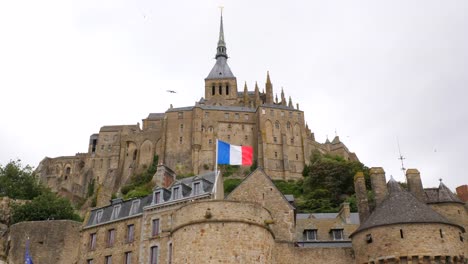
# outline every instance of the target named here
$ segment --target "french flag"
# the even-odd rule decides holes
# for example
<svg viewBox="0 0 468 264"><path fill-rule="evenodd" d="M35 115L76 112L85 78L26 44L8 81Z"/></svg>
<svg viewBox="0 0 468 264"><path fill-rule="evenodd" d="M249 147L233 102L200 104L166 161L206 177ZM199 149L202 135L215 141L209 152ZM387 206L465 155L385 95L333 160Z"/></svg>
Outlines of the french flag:
<svg viewBox="0 0 468 264"><path fill-rule="evenodd" d="M238 165L248 166L252 165L253 161L253 146L240 146L232 145L228 143L218 140L217 143L218 147L217 158L217 164L221 164Z"/></svg>

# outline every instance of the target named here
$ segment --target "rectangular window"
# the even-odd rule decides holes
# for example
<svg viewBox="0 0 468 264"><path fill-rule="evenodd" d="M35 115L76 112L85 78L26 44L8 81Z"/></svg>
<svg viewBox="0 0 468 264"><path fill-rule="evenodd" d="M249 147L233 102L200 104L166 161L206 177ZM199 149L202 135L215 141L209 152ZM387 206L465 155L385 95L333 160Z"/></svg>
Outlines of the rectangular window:
<svg viewBox="0 0 468 264"><path fill-rule="evenodd" d="M114 245L115 239L115 229L110 229L109 231L108 229L107 243L107 247L112 247Z"/></svg>
<svg viewBox="0 0 468 264"><path fill-rule="evenodd" d="M209 145L213 144L212 143L212 139L209 139L208 142Z"/></svg>
<svg viewBox="0 0 468 264"><path fill-rule="evenodd" d="M246 134L244 138L246 140L248 140L248 136Z"/></svg>
<svg viewBox="0 0 468 264"><path fill-rule="evenodd" d="M124 263L127 264L131 264L132 262L132 252L125 252L125 256Z"/></svg>
<svg viewBox="0 0 468 264"><path fill-rule="evenodd" d="M179 144L182 144L183 142L183 137L180 137L179 140Z"/></svg>
<svg viewBox="0 0 468 264"><path fill-rule="evenodd" d="M134 241L134 224L131 224L127 226L127 243L130 243Z"/></svg>
<svg viewBox="0 0 468 264"><path fill-rule="evenodd" d="M180 191L179 187L174 187L173 190L173 197L174 201L175 199L179 199L180 197Z"/></svg>
<svg viewBox="0 0 468 264"><path fill-rule="evenodd" d="M277 143L277 137L273 137L274 144L275 143Z"/></svg>
<svg viewBox="0 0 468 264"><path fill-rule="evenodd" d="M154 197L154 203L156 204L160 203L160 197L161 193L159 192L155 192Z"/></svg>
<svg viewBox="0 0 468 264"><path fill-rule="evenodd" d="M169 243L168 250L168 264L172 264L172 249L173 251L172 247L172 243Z"/></svg>
<svg viewBox="0 0 468 264"><path fill-rule="evenodd" d="M97 211L94 219L93 224L97 224L101 222L102 217L103 213L103 210L98 210L100 211Z"/></svg>
<svg viewBox="0 0 468 264"><path fill-rule="evenodd" d="M152 234L153 238L154 236L158 236L160 232L160 223L159 219L153 219L152 222Z"/></svg>
<svg viewBox="0 0 468 264"><path fill-rule="evenodd" d="M278 156L277 152L274 152L274 153L275 158L279 157Z"/></svg>
<svg viewBox="0 0 468 264"><path fill-rule="evenodd" d="M238 120L239 118L239 113L235 113L235 119Z"/></svg>
<svg viewBox="0 0 468 264"><path fill-rule="evenodd" d="M93 259L89 259L85 262L88 264L94 264L94 263Z"/></svg>
<svg viewBox="0 0 468 264"><path fill-rule="evenodd" d="M152 248L151 246L150 253L150 264L158 264L158 248L157 246L153 246Z"/></svg>
<svg viewBox="0 0 468 264"><path fill-rule="evenodd" d="M304 240L307 241L316 241L317 239L317 230L315 229L308 229L304 230Z"/></svg>
<svg viewBox="0 0 468 264"><path fill-rule="evenodd" d="M109 256L105 256L105 264L112 264L112 257L110 254Z"/></svg>
<svg viewBox="0 0 468 264"><path fill-rule="evenodd" d="M332 232L332 236L333 240L342 240L344 239L343 230L344 229L332 229L331 232Z"/></svg>
<svg viewBox="0 0 468 264"><path fill-rule="evenodd" d="M133 215L138 213L139 208L140 204L140 200L138 199L133 201L132 202L130 213L130 215Z"/></svg>
<svg viewBox="0 0 468 264"><path fill-rule="evenodd" d="M281 111L281 116L284 116L284 111Z"/></svg>
<svg viewBox="0 0 468 264"><path fill-rule="evenodd" d="M183 119L183 112L178 112L178 119Z"/></svg>
<svg viewBox="0 0 468 264"><path fill-rule="evenodd" d="M198 182L196 183L194 183L194 187L193 191L194 195L196 195L200 194L200 183Z"/></svg>
<svg viewBox="0 0 468 264"><path fill-rule="evenodd" d="M96 233L91 233L93 234L90 234L89 246L89 250L95 250L96 248Z"/></svg>
<svg viewBox="0 0 468 264"><path fill-rule="evenodd" d="M122 205L115 205L113 208L112 214L111 216L111 220L114 220L118 218L120 212L121 206Z"/></svg>
<svg viewBox="0 0 468 264"><path fill-rule="evenodd" d="M180 124L180 132L183 132L184 125L182 124Z"/></svg>
<svg viewBox="0 0 468 264"><path fill-rule="evenodd" d="M249 115L247 114L245 114L244 117L245 120L249 120Z"/></svg>

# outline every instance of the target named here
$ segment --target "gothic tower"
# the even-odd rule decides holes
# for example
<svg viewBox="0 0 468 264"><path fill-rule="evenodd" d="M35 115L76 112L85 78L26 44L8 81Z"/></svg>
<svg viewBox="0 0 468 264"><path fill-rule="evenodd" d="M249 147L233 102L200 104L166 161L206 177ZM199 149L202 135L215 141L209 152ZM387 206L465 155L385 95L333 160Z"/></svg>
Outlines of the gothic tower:
<svg viewBox="0 0 468 264"><path fill-rule="evenodd" d="M216 63L205 80L205 99L207 100L206 104L211 105L234 105L237 101L237 83L236 79L227 63L228 56L226 50L226 44L224 39L223 20L222 14L221 13L219 38L217 48L217 52L215 57Z"/></svg>

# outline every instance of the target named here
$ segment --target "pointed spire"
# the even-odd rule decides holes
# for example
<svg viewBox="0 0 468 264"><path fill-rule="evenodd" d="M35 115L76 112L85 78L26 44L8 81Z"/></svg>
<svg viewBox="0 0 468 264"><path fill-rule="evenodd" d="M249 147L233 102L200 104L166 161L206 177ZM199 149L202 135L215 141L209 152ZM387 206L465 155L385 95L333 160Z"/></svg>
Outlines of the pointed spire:
<svg viewBox="0 0 468 264"><path fill-rule="evenodd" d="M222 13L222 9L221 8L220 26L219 38L217 48L216 59L219 57L224 57L227 59L228 57L226 51L226 46L224 38L223 19Z"/></svg>
<svg viewBox="0 0 468 264"><path fill-rule="evenodd" d="M269 71L267 71L267 78L265 87L266 89L266 104L273 104L273 89L269 74Z"/></svg>
<svg viewBox="0 0 468 264"><path fill-rule="evenodd" d="M291 96L289 96L289 100L288 107L293 108L293 104L292 101Z"/></svg>
<svg viewBox="0 0 468 264"><path fill-rule="evenodd" d="M283 87L281 89L281 105L287 106L286 105L286 100Z"/></svg>
<svg viewBox="0 0 468 264"><path fill-rule="evenodd" d="M275 94L275 103L278 104L278 96L279 95Z"/></svg>
<svg viewBox="0 0 468 264"><path fill-rule="evenodd" d="M246 82L245 81L244 90L244 94L243 96L244 106L247 107L249 106L249 101L248 90Z"/></svg>
<svg viewBox="0 0 468 264"><path fill-rule="evenodd" d="M259 90L257 82L255 84L255 106L257 107L261 105L260 93Z"/></svg>

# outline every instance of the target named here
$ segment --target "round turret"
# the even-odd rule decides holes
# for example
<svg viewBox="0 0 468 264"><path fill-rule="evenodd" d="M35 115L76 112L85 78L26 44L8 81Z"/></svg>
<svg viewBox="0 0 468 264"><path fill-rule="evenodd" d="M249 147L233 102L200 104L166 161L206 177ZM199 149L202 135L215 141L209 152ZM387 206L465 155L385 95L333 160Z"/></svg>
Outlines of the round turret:
<svg viewBox="0 0 468 264"><path fill-rule="evenodd" d="M192 203L177 210L174 215L173 220L174 227L172 237L174 246L173 263L272 263L272 251L274 247L274 236L268 225L273 223L271 213L258 204L223 200L212 200Z"/></svg>
<svg viewBox="0 0 468 264"><path fill-rule="evenodd" d="M462 237L463 227L451 222L420 201L411 194L401 189L398 182L392 179L388 183L388 195L369 217L351 236L357 264L366 263L398 263L430 263L429 261L452 263L463 263L466 253L466 247Z"/></svg>

